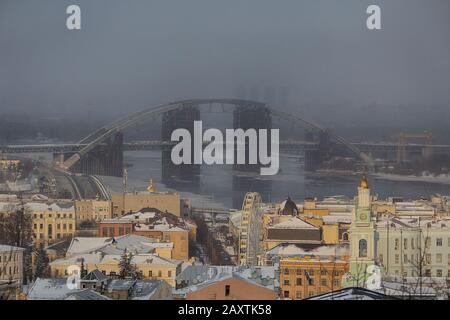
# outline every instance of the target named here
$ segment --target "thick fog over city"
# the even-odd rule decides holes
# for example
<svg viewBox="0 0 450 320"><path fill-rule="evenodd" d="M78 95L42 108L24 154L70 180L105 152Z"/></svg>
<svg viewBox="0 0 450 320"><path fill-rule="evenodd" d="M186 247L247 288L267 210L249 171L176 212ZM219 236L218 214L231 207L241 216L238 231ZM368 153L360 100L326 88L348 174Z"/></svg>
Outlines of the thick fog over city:
<svg viewBox="0 0 450 320"><path fill-rule="evenodd" d="M82 30L70 33L65 27L65 8L74 1L54 1L0 0L0 120L7 137L10 126L35 122L36 128L29 135L39 132L51 136L50 127L57 133L62 122L76 128L64 134L66 139L77 139L100 124L142 107L179 99L209 97L233 97L250 98L274 104L278 108L299 114L350 135L361 129L376 133L384 127L409 127L421 130L434 125L438 139L447 139L450 120L450 40L448 36L450 4L447 0L422 1L418 0L378 1L383 8L382 30L371 34L365 27L365 10L371 1L300 1L288 0L212 1L202 0L180 1L119 1L115 0L75 1L83 10ZM81 128L74 125L80 119L84 119L85 126Z"/></svg>
<svg viewBox="0 0 450 320"><path fill-rule="evenodd" d="M0 300L146 300L145 313L160 308L164 314L203 319L250 315L276 317L292 305L278 300L450 300L450 0L15 0L0 0ZM335 314L356 314L347 303L343 313L328 307ZM95 310L115 312L113 304ZM67 312L45 312L63 318ZM16 315L27 309L14 306ZM314 308L314 317L326 310ZM407 319L408 307L399 309ZM190 300L209 300L193 304Z"/></svg>

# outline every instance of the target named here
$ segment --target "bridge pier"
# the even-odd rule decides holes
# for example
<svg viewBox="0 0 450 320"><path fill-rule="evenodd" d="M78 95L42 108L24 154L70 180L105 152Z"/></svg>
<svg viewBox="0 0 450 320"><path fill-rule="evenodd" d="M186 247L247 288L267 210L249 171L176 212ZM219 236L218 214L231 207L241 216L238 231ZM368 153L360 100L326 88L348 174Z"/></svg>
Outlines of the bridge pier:
<svg viewBox="0 0 450 320"><path fill-rule="evenodd" d="M171 148L164 148L162 151L162 182L169 186L174 186L176 179L182 180L179 182L188 182L190 188L193 184L198 186L200 182L200 165L193 164L194 160L194 155L192 154L191 164L174 165L171 159ZM162 119L161 137L163 141L171 141L171 135L174 130L181 128L187 129L193 137L194 133L194 121L200 120L200 112L197 106L191 105L185 105L183 108L166 112L163 114ZM194 141L192 141L192 151L193 149L193 145Z"/></svg>
<svg viewBox="0 0 450 320"><path fill-rule="evenodd" d="M266 107L260 106L250 106L236 106L233 112L233 125L234 129L243 129L244 131L250 129L268 129L268 142L271 141L270 130L272 127L272 121L271 112ZM261 165L259 164L245 164L243 165L237 164L237 146L235 146L234 163L233 169L238 171L249 172L259 172ZM249 149L247 144L245 152L246 162L249 158ZM268 151L270 155L270 142L268 145Z"/></svg>
<svg viewBox="0 0 450 320"><path fill-rule="evenodd" d="M324 161L329 160L332 148L329 134L326 132L319 132L318 136L315 135L314 132L308 130L305 133L305 140L308 142L318 142L318 149L311 149L313 150L305 149L305 171L313 172L319 169Z"/></svg>
<svg viewBox="0 0 450 320"><path fill-rule="evenodd" d="M97 175L121 177L123 176L123 133L116 133L115 136L107 140L106 144L98 146L84 156L72 167L71 172L80 173L91 175ZM61 160L61 155L55 154L53 158L57 161ZM65 153L65 160L69 158L72 154Z"/></svg>

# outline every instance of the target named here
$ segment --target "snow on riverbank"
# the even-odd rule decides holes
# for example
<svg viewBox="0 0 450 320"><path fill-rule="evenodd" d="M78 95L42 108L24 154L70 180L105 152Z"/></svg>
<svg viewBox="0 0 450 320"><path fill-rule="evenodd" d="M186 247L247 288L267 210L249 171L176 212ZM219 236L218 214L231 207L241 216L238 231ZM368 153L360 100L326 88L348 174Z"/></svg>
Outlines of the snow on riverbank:
<svg viewBox="0 0 450 320"><path fill-rule="evenodd" d="M437 176L427 175L416 176L412 175L402 175L394 174L380 173L379 173L371 175L375 178L378 179L394 181L413 182L421 182L432 183L449 184L450 186L450 175L446 175L442 174Z"/></svg>

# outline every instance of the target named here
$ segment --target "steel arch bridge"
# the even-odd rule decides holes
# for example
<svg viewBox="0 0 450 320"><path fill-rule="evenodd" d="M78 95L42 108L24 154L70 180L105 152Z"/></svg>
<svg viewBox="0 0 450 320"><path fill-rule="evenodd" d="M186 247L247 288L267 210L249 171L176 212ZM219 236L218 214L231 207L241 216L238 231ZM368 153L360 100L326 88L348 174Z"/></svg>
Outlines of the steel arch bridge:
<svg viewBox="0 0 450 320"><path fill-rule="evenodd" d="M342 144L354 154L360 158L367 164L369 168L373 167L373 159L358 148L342 137L333 133L317 124L306 120L301 117L280 111L262 102L239 99L231 99L212 98L208 99L196 99L182 100L148 107L138 112L134 113L110 123L100 128L77 143L84 146L61 164L61 169L68 170L73 166L85 155L99 145L117 133L122 132L130 127L154 118L167 112L181 109L186 106L196 106L218 104L225 106L258 107L265 108L273 115L282 119L293 120L301 123L317 131L326 132L334 139L338 142Z"/></svg>
<svg viewBox="0 0 450 320"><path fill-rule="evenodd" d="M239 244L238 261L239 265L243 265L247 266L252 265L258 265L262 247L263 219L261 208L262 199L259 193L255 192L249 192L245 195L242 207L240 227L239 238Z"/></svg>

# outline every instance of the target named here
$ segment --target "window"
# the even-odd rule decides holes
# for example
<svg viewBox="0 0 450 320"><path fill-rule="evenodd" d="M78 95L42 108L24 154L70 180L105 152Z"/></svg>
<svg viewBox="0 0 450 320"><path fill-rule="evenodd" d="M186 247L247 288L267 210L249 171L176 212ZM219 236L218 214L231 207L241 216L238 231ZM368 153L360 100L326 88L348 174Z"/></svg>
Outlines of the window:
<svg viewBox="0 0 450 320"><path fill-rule="evenodd" d="M438 277L442 277L442 270L441 269L437 269L436 272L436 276Z"/></svg>
<svg viewBox="0 0 450 320"><path fill-rule="evenodd" d="M399 240L397 237L395 240L395 244L394 249L397 250L398 250L399 244Z"/></svg>
<svg viewBox="0 0 450 320"><path fill-rule="evenodd" d="M230 285L225 285L225 296L229 296L230 294Z"/></svg>
<svg viewBox="0 0 450 320"><path fill-rule="evenodd" d="M288 279L284 279L283 285L284 283L285 286L289 286L290 285L290 281Z"/></svg>
<svg viewBox="0 0 450 320"><path fill-rule="evenodd" d="M395 254L395 264L399 264L399 254Z"/></svg>
<svg viewBox="0 0 450 320"><path fill-rule="evenodd" d="M284 275L289 275L289 270L290 269L286 268L284 270Z"/></svg>
<svg viewBox="0 0 450 320"><path fill-rule="evenodd" d="M289 291L284 291L283 294L284 298L289 298Z"/></svg>
<svg viewBox="0 0 450 320"><path fill-rule="evenodd" d="M170 269L168 272L168 277L171 277L172 276L172 272Z"/></svg>
<svg viewBox="0 0 450 320"><path fill-rule="evenodd" d="M367 241L365 239L361 239L360 241L359 239L359 257L367 257Z"/></svg>
<svg viewBox="0 0 450 320"><path fill-rule="evenodd" d="M448 246L449 248L450 246L450 237L449 237L447 242Z"/></svg>
<svg viewBox="0 0 450 320"><path fill-rule="evenodd" d="M320 272L320 273L322 276L327 275L327 270L322 269Z"/></svg>
<svg viewBox="0 0 450 320"><path fill-rule="evenodd" d="M403 242L404 242L403 246L404 244L404 249L407 249L407 239L405 238Z"/></svg>
<svg viewBox="0 0 450 320"><path fill-rule="evenodd" d="M158 271L158 277L162 277L162 271Z"/></svg>
<svg viewBox="0 0 450 320"><path fill-rule="evenodd" d="M308 285L313 286L314 284L314 279L313 278L309 278L308 281Z"/></svg>
<svg viewBox="0 0 450 320"><path fill-rule="evenodd" d="M302 269L296 269L296 274L298 275L302 275Z"/></svg>
<svg viewBox="0 0 450 320"><path fill-rule="evenodd" d="M428 248L429 248L431 244L431 240L430 237L426 237L425 240L425 247Z"/></svg>
<svg viewBox="0 0 450 320"><path fill-rule="evenodd" d="M426 254L425 258L426 262L426 264L430 264L431 262L431 254Z"/></svg>
<svg viewBox="0 0 450 320"><path fill-rule="evenodd" d="M448 264L450 267L450 254L448 254Z"/></svg>
<svg viewBox="0 0 450 320"><path fill-rule="evenodd" d="M411 238L411 248L414 249L415 248L414 243L414 238Z"/></svg>
<svg viewBox="0 0 450 320"><path fill-rule="evenodd" d="M443 243L442 238L436 238L436 246L437 246L441 247Z"/></svg>
<svg viewBox="0 0 450 320"><path fill-rule="evenodd" d="M342 239L344 241L348 241L349 239L348 233L346 231L344 234L343 232Z"/></svg>
<svg viewBox="0 0 450 320"><path fill-rule="evenodd" d="M150 277L152 277L152 270L149 270L148 275Z"/></svg>
<svg viewBox="0 0 450 320"><path fill-rule="evenodd" d="M296 299L302 299L302 292L300 291L296 291Z"/></svg>
<svg viewBox="0 0 450 320"><path fill-rule="evenodd" d="M333 282L333 287L335 288L339 287L339 280L338 279L334 279Z"/></svg>
<svg viewBox="0 0 450 320"><path fill-rule="evenodd" d="M326 278L322 278L321 281L321 286L327 286L327 279Z"/></svg>
<svg viewBox="0 0 450 320"><path fill-rule="evenodd" d="M405 263L409 262L408 261L408 258L406 254L404 254L403 261Z"/></svg>
<svg viewBox="0 0 450 320"><path fill-rule="evenodd" d="M442 254L436 254L436 263L442 263Z"/></svg>
<svg viewBox="0 0 450 320"><path fill-rule="evenodd" d="M425 276L427 277L431 277L431 269L426 269L425 272Z"/></svg>
<svg viewBox="0 0 450 320"><path fill-rule="evenodd" d="M302 278L297 278L296 280L296 284L297 286L301 286L302 284Z"/></svg>

